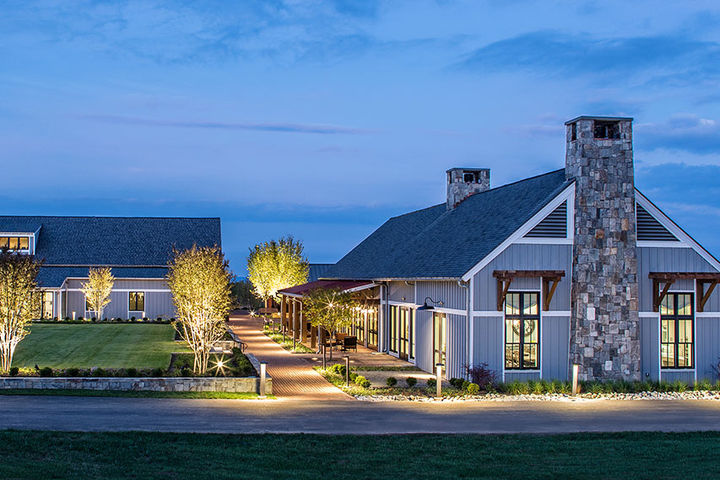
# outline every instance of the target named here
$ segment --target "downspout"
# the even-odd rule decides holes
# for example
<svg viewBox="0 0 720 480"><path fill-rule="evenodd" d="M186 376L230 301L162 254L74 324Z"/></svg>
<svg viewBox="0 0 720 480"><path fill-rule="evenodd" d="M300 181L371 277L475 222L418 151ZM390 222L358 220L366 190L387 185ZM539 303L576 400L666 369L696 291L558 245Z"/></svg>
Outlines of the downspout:
<svg viewBox="0 0 720 480"><path fill-rule="evenodd" d="M460 278L457 282L458 286L466 290L466 333L465 352L466 366L471 367L472 358L470 360L470 343L473 341L470 335L471 311L471 297L470 293L469 282L463 282ZM468 380L469 380L467 371L463 376L464 376Z"/></svg>

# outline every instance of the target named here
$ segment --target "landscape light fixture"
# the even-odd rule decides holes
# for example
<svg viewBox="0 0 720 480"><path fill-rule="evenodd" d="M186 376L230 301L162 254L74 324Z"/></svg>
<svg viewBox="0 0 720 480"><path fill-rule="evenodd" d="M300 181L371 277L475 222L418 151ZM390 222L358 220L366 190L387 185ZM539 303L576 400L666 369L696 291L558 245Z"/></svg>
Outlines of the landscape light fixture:
<svg viewBox="0 0 720 480"><path fill-rule="evenodd" d="M434 310L436 305L442 306L444 302L440 301L436 301L431 298L432 297L426 297L422 306L417 308L417 311L423 311ZM433 304L431 306L428 302L428 301Z"/></svg>

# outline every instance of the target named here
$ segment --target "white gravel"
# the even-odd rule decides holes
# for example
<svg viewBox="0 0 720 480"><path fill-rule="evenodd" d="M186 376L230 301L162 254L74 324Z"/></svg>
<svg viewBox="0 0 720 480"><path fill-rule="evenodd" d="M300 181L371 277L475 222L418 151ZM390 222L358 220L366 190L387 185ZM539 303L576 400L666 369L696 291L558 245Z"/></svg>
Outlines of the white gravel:
<svg viewBox="0 0 720 480"><path fill-rule="evenodd" d="M516 401L548 401L571 402L601 400L720 400L720 391L688 391L684 392L650 392L597 394L585 393L574 396L566 394L535 394L517 395L497 394L471 395L436 398L424 396L386 395L356 395L355 398L362 401L375 402L401 401L422 402L458 402L491 401L503 402Z"/></svg>

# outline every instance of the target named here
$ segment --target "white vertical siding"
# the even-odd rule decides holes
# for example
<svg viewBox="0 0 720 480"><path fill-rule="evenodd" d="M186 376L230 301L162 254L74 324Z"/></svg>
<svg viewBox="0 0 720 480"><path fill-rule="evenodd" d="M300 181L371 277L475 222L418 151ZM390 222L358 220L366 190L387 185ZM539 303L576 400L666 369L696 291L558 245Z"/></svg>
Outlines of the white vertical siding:
<svg viewBox="0 0 720 480"><path fill-rule="evenodd" d="M695 322L696 334L696 362L697 376L698 380L709 380L714 382L718 380L718 373L712 367L718 368L718 362L720 362L720 314L718 317L710 318L704 317L696 318Z"/></svg>
<svg viewBox="0 0 720 480"><path fill-rule="evenodd" d="M540 327L541 333L541 356L542 378L548 380L567 380L569 373L569 350L570 334L569 317L565 316L559 316L541 315Z"/></svg>
<svg viewBox="0 0 720 480"><path fill-rule="evenodd" d="M467 289L459 286L457 282L445 281L417 281L417 304L422 305L426 297L430 297L434 300L443 302L442 308L458 309L465 311L467 307Z"/></svg>
<svg viewBox="0 0 720 480"><path fill-rule="evenodd" d="M389 300L399 302L415 303L414 292L415 294L415 285L411 283L409 286L406 282L389 282Z"/></svg>
<svg viewBox="0 0 720 480"><path fill-rule="evenodd" d="M465 366L468 364L466 356L466 341L467 337L466 326L466 316L451 314L447 314L447 328L446 351L447 357L446 374L447 378L464 378L465 374Z"/></svg>

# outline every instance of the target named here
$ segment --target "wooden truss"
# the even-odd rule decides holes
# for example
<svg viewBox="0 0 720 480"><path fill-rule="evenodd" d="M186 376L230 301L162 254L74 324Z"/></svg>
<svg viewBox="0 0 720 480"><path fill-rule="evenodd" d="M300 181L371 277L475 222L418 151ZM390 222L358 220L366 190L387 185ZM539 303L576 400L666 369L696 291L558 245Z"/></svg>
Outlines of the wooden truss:
<svg viewBox="0 0 720 480"><path fill-rule="evenodd" d="M653 282L653 311L658 312L659 308L675 281L681 279L690 279L696 281L697 289L696 294L697 312L703 312L707 302L720 281L720 273L710 273L704 272L700 273L684 272L653 272L648 275Z"/></svg>
<svg viewBox="0 0 720 480"><path fill-rule="evenodd" d="M542 278L542 291L543 301L542 310L547 312L550 308L550 304L559 283L566 273L561 270L494 270L493 275L497 280L497 310L502 311L509 288L514 278Z"/></svg>

